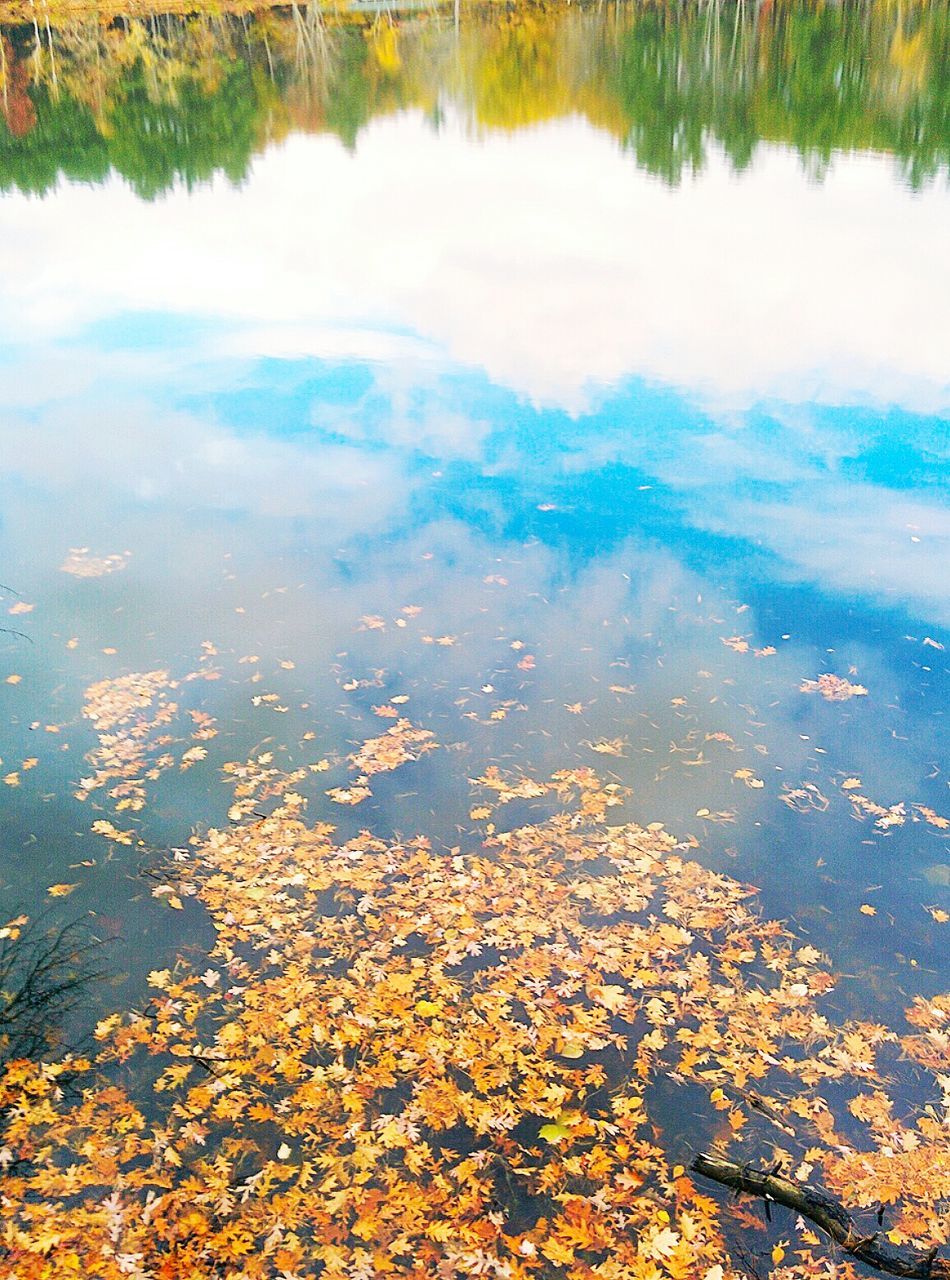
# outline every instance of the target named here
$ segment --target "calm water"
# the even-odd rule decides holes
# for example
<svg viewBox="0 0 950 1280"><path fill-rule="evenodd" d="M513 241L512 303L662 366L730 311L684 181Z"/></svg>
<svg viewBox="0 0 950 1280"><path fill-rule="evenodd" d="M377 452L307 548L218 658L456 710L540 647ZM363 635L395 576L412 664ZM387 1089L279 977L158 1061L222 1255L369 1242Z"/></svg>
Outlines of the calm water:
<svg viewBox="0 0 950 1280"><path fill-rule="evenodd" d="M946 712L950 607L947 410L950 406L950 103L947 6L914 8L598 9L499 17L429 13L327 25L309 10L243 17L5 29L0 157L0 575L11 634L0 636L3 801L0 909L88 915L133 983L208 927L155 901L140 866L226 814L229 798L217 768L265 743L290 762L313 740L332 759L385 727L371 709L394 695L451 750L384 776L359 809L340 808L324 794L346 771L322 775L309 814L347 827L426 832L450 845L472 826L467 780L489 764L541 774L583 762L631 788L623 815L697 840L696 856L757 885L763 905L835 957L841 1005L873 1012L947 985L950 896ZM131 849L89 834L96 811L73 797L95 739L80 710L90 682L137 670L193 671L210 641L223 678L189 685L181 699L219 722L206 762L160 779ZM841 702L799 688L827 672L868 690ZM100 577L62 571L74 548L108 563Z"/></svg>

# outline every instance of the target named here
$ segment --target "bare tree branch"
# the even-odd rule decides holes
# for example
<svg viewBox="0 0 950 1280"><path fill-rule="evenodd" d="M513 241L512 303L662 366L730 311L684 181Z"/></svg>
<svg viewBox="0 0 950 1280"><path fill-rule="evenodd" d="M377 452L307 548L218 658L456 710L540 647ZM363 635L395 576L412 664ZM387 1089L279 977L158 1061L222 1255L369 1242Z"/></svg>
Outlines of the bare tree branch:
<svg viewBox="0 0 950 1280"><path fill-rule="evenodd" d="M708 1153L699 1153L689 1166L693 1171L736 1191L782 1205L802 1215L824 1231L855 1259L878 1271L911 1280L950 1280L950 1258L938 1257L936 1248L926 1251L907 1246L894 1246L883 1232L876 1231L869 1235L860 1231L848 1211L827 1193L803 1183L794 1182L778 1173L753 1169Z"/></svg>

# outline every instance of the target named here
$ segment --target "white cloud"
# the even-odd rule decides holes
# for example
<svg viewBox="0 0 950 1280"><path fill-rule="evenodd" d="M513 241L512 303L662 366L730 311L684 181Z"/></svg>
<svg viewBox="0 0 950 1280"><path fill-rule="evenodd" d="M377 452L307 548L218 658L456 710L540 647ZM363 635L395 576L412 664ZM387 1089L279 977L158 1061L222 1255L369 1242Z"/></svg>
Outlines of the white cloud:
<svg viewBox="0 0 950 1280"><path fill-rule="evenodd" d="M438 135L415 113L373 122L350 155L333 137L296 136L259 157L240 191L221 181L190 194L180 189L146 205L115 179L99 190L66 185L40 203L14 194L0 200L0 298L18 336L55 339L98 317L139 310L216 317L248 327L228 340L233 354L358 355L383 360L410 350L424 359L436 351L539 403L582 412L603 389L632 374L674 385L724 410L771 398L794 402L897 404L912 411L937 412L950 406L946 353L950 348L950 258L933 251L946 235L947 196L938 188L915 194L900 185L886 156L839 156L821 187L809 183L796 154L763 145L751 170L738 178L714 151L704 172L673 191L643 172L608 138L578 119L476 140L450 127L451 138Z"/></svg>

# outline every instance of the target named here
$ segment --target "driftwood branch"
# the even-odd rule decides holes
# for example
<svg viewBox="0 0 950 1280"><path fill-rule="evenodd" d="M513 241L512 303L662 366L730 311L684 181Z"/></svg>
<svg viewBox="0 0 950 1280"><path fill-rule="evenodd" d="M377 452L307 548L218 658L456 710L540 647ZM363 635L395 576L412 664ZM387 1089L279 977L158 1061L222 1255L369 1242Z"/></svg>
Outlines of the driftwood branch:
<svg viewBox="0 0 950 1280"><path fill-rule="evenodd" d="M691 1163L692 1170L735 1191L783 1205L811 1221L837 1242L847 1254L870 1267L890 1275L918 1280L950 1280L950 1258L937 1256L937 1248L926 1251L907 1246L894 1246L884 1233L876 1231L870 1235L860 1230L844 1207L825 1192L805 1184L794 1182L776 1172L755 1170L714 1155L701 1153Z"/></svg>

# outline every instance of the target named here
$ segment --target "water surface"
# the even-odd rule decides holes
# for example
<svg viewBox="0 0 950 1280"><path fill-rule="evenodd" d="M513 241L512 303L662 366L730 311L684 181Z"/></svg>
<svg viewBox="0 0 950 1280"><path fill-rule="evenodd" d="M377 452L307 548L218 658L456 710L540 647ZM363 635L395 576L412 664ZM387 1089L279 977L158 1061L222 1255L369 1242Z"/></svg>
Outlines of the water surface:
<svg viewBox="0 0 950 1280"><path fill-rule="evenodd" d="M314 741L334 761L386 725L372 711L391 697L452 748L395 772L353 810L327 797L346 770L318 778L308 813L351 829L427 833L449 847L474 826L467 780L490 764L540 775L586 763L631 790L616 818L663 822L703 860L755 884L763 905L835 958L841 1006L878 1013L946 986L950 866L946 756L950 291L946 8L774 6L757 14L719 5L675 11L618 6L501 16L431 12L327 22L311 9L242 17L13 25L6 29L0 213L0 574L11 633L1 637L4 795L0 909L90 914L135 982L201 931L154 897L140 867L227 813L218 767L268 743L290 763ZM192 672L211 645L223 678L187 685L181 698L220 726L202 765L163 776L131 849L90 834L90 805L75 798L95 736L80 711L90 683L134 671ZM867 691L838 702L801 687L826 673Z"/></svg>

